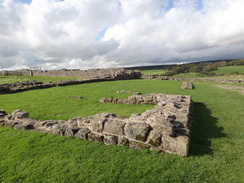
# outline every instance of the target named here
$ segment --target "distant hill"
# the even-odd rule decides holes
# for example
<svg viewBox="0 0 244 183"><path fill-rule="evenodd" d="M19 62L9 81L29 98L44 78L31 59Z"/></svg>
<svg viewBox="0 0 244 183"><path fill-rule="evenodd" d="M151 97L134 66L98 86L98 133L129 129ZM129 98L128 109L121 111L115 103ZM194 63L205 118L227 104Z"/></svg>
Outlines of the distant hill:
<svg viewBox="0 0 244 183"><path fill-rule="evenodd" d="M170 68L174 66L180 65L184 65L182 64L171 64L169 65L157 65L141 66L127 67L123 67L124 69L133 70L151 70L162 69L166 69ZM223 61L229 62L235 60L239 60L237 59L223 59L221 60L216 60L200 61L193 62L187 63L183 63L186 64L193 64L206 63L210 62L212 63L216 62Z"/></svg>

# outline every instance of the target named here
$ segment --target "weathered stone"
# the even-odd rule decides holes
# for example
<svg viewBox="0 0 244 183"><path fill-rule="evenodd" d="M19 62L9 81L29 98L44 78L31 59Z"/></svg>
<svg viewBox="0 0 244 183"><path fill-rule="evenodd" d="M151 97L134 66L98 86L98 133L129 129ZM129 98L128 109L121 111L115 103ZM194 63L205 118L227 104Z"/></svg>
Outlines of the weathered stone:
<svg viewBox="0 0 244 183"><path fill-rule="evenodd" d="M110 118L112 118L116 116L115 114L109 113L100 113L102 114L98 114L95 116L94 117L91 122L92 124L92 131L95 132L100 133L102 132L104 127L104 123Z"/></svg>
<svg viewBox="0 0 244 183"><path fill-rule="evenodd" d="M50 134L64 136L66 129L64 128L62 128L58 126L53 126L49 131Z"/></svg>
<svg viewBox="0 0 244 183"><path fill-rule="evenodd" d="M37 119L33 125L35 128L41 128L48 122L44 121L37 121Z"/></svg>
<svg viewBox="0 0 244 183"><path fill-rule="evenodd" d="M80 130L77 128L66 128L65 132L65 136L70 136L68 137L75 136L75 134Z"/></svg>
<svg viewBox="0 0 244 183"><path fill-rule="evenodd" d="M104 135L104 137L103 141L105 145L116 145L118 142L118 137L114 135Z"/></svg>
<svg viewBox="0 0 244 183"><path fill-rule="evenodd" d="M0 110L0 118L1 118L7 115L6 111L4 110Z"/></svg>
<svg viewBox="0 0 244 183"><path fill-rule="evenodd" d="M77 120L78 122L78 119L77 118L73 118L69 120L68 121L68 127L73 128L77 128L78 124Z"/></svg>
<svg viewBox="0 0 244 183"><path fill-rule="evenodd" d="M106 122L104 126L104 132L105 132L118 135L122 135L124 134L124 130L125 122L123 120L119 120L114 119L110 120L106 121Z"/></svg>
<svg viewBox="0 0 244 183"><path fill-rule="evenodd" d="M4 125L2 126L9 127L13 127L18 124L20 123L16 121L5 121L7 122L3 123Z"/></svg>
<svg viewBox="0 0 244 183"><path fill-rule="evenodd" d="M131 114L130 118L136 118L142 115L138 113L134 113L132 114Z"/></svg>
<svg viewBox="0 0 244 183"><path fill-rule="evenodd" d="M178 154L182 156L187 156L189 148L189 137L185 136L171 137L172 136L163 135L162 139L162 143L164 151L171 154Z"/></svg>
<svg viewBox="0 0 244 183"><path fill-rule="evenodd" d="M106 102L106 98L102 97L104 98L100 98L99 100L101 103L105 103Z"/></svg>
<svg viewBox="0 0 244 183"><path fill-rule="evenodd" d="M92 132L91 131L88 135L88 139L89 141L98 142L103 142L103 136L98 134L96 134Z"/></svg>
<svg viewBox="0 0 244 183"><path fill-rule="evenodd" d="M141 149L148 149L151 147L149 145L141 142L135 141L130 141L129 143L129 147L140 150Z"/></svg>
<svg viewBox="0 0 244 183"><path fill-rule="evenodd" d="M56 121L51 120L47 120L46 122L45 120L45 123L43 127L46 128L50 128L54 125L58 124L58 122Z"/></svg>
<svg viewBox="0 0 244 183"><path fill-rule="evenodd" d="M167 135L173 135L173 124L170 122L166 120L168 119L157 117L159 118L153 118L150 122L150 124L154 130L155 131L161 132L162 134Z"/></svg>
<svg viewBox="0 0 244 183"><path fill-rule="evenodd" d="M13 119L19 119L28 118L29 114L28 112L25 112L21 110L16 110L12 112Z"/></svg>
<svg viewBox="0 0 244 183"><path fill-rule="evenodd" d="M90 132L90 129L85 127L86 128L83 128L79 129L79 130L75 135L76 138L85 139L89 138L88 137L88 133Z"/></svg>
<svg viewBox="0 0 244 183"><path fill-rule="evenodd" d="M19 123L15 125L14 124L14 128L18 129L27 130L35 129L35 128L32 124L25 122L23 123Z"/></svg>
<svg viewBox="0 0 244 183"><path fill-rule="evenodd" d="M162 137L162 133L158 131L152 130L150 133L149 137L148 138L148 142L151 146L156 147L160 146L162 141L161 142Z"/></svg>
<svg viewBox="0 0 244 183"><path fill-rule="evenodd" d="M118 139L118 146L124 146L129 144L129 140L125 137L123 136L119 136Z"/></svg>
<svg viewBox="0 0 244 183"><path fill-rule="evenodd" d="M193 89L193 85L189 82L186 82L184 81L181 88L184 89Z"/></svg>
<svg viewBox="0 0 244 183"><path fill-rule="evenodd" d="M124 131L125 129L125 135L129 137L130 138L137 140L139 140L145 142L149 133L151 129L151 127L146 123L133 123L130 122L126 123L125 127Z"/></svg>

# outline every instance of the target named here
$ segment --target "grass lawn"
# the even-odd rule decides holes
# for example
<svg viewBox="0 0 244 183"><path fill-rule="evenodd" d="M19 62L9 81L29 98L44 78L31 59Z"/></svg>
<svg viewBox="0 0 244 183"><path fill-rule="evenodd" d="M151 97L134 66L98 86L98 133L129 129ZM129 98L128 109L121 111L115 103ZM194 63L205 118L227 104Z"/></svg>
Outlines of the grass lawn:
<svg viewBox="0 0 244 183"><path fill-rule="evenodd" d="M206 75L199 73L182 73L174 75L173 77L186 78L200 78L202 77L207 78L224 79L231 79L236 80L240 79L244 80L244 66L229 66L227 67L219 67L218 70L212 71L209 73L215 73L216 75L217 76L212 76L210 77ZM159 75L164 74L169 71L165 70L142 70L140 71L142 74L149 75Z"/></svg>
<svg viewBox="0 0 244 183"><path fill-rule="evenodd" d="M235 73L239 73L240 75L244 75L244 66L229 66L227 67L219 67L218 70L212 71L213 72L218 75L223 75L221 74L226 75L231 75Z"/></svg>
<svg viewBox="0 0 244 183"><path fill-rule="evenodd" d="M140 70L139 72L143 73L141 74L150 75L161 75L166 73L167 72L169 71L167 70L160 69L158 70Z"/></svg>
<svg viewBox="0 0 244 183"><path fill-rule="evenodd" d="M35 80L43 82L57 81L62 80L66 80L79 79L83 79L80 77L81 78L75 77L54 77L38 76L0 76L0 84L13 83L17 82L15 81L23 82L21 81Z"/></svg>
<svg viewBox="0 0 244 183"><path fill-rule="evenodd" d="M194 109L192 129L192 136L189 157L181 157L148 150L135 150L127 147L107 146L77 139L43 134L38 132L30 132L0 127L0 182L92 182L192 182L207 183L211 182L228 183L244 183L243 169L244 165L244 127L243 123L244 119L244 96L232 91L211 86L217 83L195 82L195 90L184 90L180 89L182 83L174 81L148 80L130 80L128 81L103 82L28 91L20 93L0 95L0 108L6 109L8 113L15 109L22 109L30 112L31 117L42 119L66 119L77 116L86 116L102 112L112 112L124 116L128 116L134 112L141 112L154 106L138 105L99 104L99 97L112 97L125 98L129 94L117 94L116 90L127 90L145 93L165 93L191 95L194 102ZM67 96L84 96L81 100L71 99Z"/></svg>

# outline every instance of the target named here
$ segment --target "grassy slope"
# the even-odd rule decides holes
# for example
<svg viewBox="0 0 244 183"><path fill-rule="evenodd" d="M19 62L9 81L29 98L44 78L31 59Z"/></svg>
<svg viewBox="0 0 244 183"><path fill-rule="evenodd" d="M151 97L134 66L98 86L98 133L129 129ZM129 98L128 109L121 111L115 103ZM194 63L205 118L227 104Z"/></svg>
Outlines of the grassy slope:
<svg viewBox="0 0 244 183"><path fill-rule="evenodd" d="M189 157L179 157L175 155L169 155L146 150L138 151L126 147L106 146L76 139L42 134L5 128L0 128L0 182L117 182L232 182L243 182L244 178L243 172L244 162L244 138L243 134L244 128L243 123L244 119L243 110L244 97L235 92L214 87L209 83L195 83L195 90L180 90L181 82L149 80L133 80L129 81L106 82L75 86L59 87L55 88L21 93L9 95L0 95L1 108L6 108L12 102L18 99L18 107L30 111L32 107L21 103L21 98L34 95L39 96L43 93L49 93L55 102L44 105L49 110L42 111L42 105L40 101L36 109L40 109L42 114L40 117L44 118L45 114L49 117L55 108L59 108L59 103L66 104L68 109L71 103L63 103L62 99L65 97L67 92L71 95L81 94L86 95L83 91L88 91L97 97L89 100L93 101L101 95L108 96L112 95L121 96L114 92L119 89L138 91L145 93L156 92L192 95L194 102L194 110L192 130L192 139ZM108 104L108 108L111 112L115 108L116 104ZM2 107L2 101L7 97L9 104L6 104ZM101 104L104 106L104 112L108 112L105 104ZM76 110L74 114L80 115ZM83 111L83 107L77 110ZM73 101L72 104L74 104L78 101ZM52 95L56 92L56 96Z"/></svg>
<svg viewBox="0 0 244 183"><path fill-rule="evenodd" d="M214 76L214 78L219 79L244 79L244 66L230 66L226 67L219 67L218 70L212 71L210 71L214 73L219 76ZM205 77L209 78L209 77L200 73L181 73L176 75L175 75L172 77L189 78L198 78ZM142 70L141 73L146 74L144 75L156 74L161 75L159 74L164 74L168 71L166 70ZM232 75L233 72L237 72L240 74L238 75ZM211 78L213 78L212 76Z"/></svg>
<svg viewBox="0 0 244 183"><path fill-rule="evenodd" d="M38 76L0 76L0 84L13 83L17 81L21 82L24 81L33 80L37 80L43 82L57 81L61 80L78 79L80 78L74 77L54 77Z"/></svg>
<svg viewBox="0 0 244 183"><path fill-rule="evenodd" d="M218 70L214 71L211 71L219 75L223 74L226 75L230 75L234 72L240 72L238 73L244 75L244 66L230 66L226 67L219 67Z"/></svg>

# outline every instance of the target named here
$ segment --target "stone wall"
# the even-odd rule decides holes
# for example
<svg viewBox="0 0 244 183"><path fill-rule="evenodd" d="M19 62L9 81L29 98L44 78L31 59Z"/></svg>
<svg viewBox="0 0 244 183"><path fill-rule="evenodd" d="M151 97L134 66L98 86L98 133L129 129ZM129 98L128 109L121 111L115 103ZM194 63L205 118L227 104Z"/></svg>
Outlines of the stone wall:
<svg viewBox="0 0 244 183"><path fill-rule="evenodd" d="M113 81L116 79L106 78L99 78L95 79L87 79L73 80L59 81L49 82L43 83L39 81L33 80L21 82L17 82L8 84L0 84L0 94L12 93L24 91L29 90L38 89L42 89L59 86L73 85L80 84L96 82L109 81Z"/></svg>
<svg viewBox="0 0 244 183"><path fill-rule="evenodd" d="M28 69L8 71L2 71L1 70L0 75L23 75L42 76L63 77L78 77L97 78L109 78L121 80L124 79L136 79L140 78L141 74L141 73L133 71L134 70L127 70L120 68L110 68L108 69L92 69L86 70L72 69L52 70L47 70L43 71L37 70L28 70Z"/></svg>
<svg viewBox="0 0 244 183"><path fill-rule="evenodd" d="M163 80L180 81L187 81L194 82L203 81L210 82L227 83L239 83L243 82L242 80L238 80L222 79L206 78L180 78L168 76L152 75L142 75L141 77L142 79L146 79Z"/></svg>
<svg viewBox="0 0 244 183"><path fill-rule="evenodd" d="M106 145L116 145L120 146L127 145L132 148L139 149L150 149L183 156L186 156L188 153L190 137L190 130L191 122L190 122L192 103L190 96L172 95L151 93L153 94L131 96L127 99L116 100L106 99L101 99L101 102L121 103L119 101L125 104L151 104L156 105L154 109L148 110L141 114L133 114L129 117L118 117L114 114L108 113L103 113L88 117L76 117L66 121L60 120L62 121L46 120L42 121L30 118L28 118L29 113L18 110L12 112L12 114L7 114L4 110L0 110L0 125L4 126L33 131L37 131L55 135L74 136L81 139L86 139L91 141L104 143Z"/></svg>

